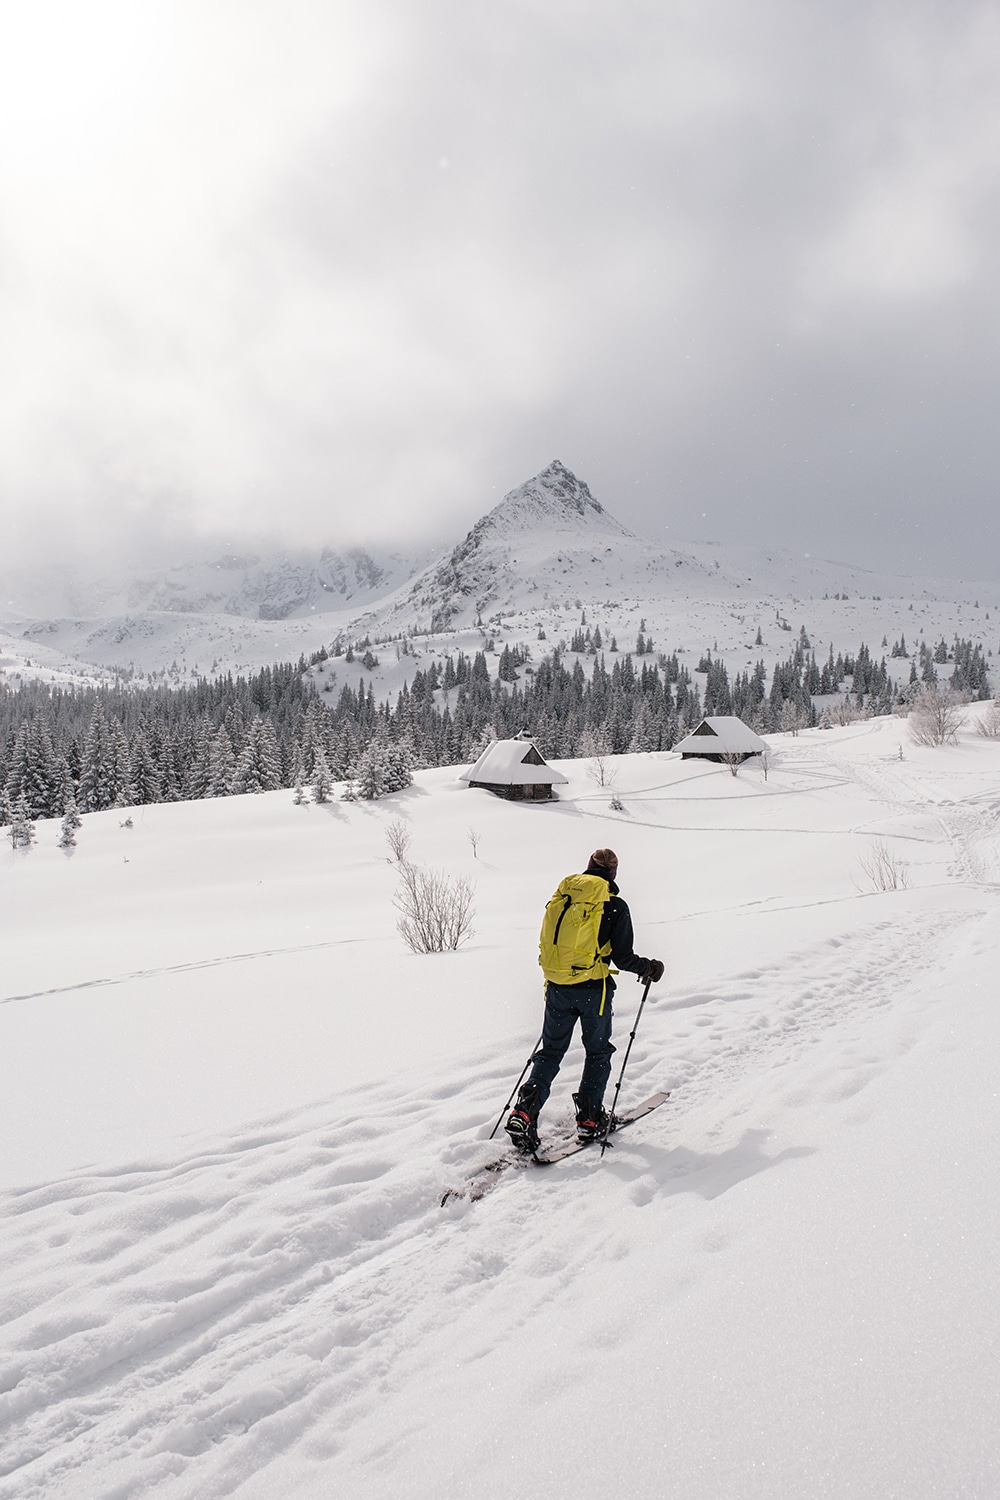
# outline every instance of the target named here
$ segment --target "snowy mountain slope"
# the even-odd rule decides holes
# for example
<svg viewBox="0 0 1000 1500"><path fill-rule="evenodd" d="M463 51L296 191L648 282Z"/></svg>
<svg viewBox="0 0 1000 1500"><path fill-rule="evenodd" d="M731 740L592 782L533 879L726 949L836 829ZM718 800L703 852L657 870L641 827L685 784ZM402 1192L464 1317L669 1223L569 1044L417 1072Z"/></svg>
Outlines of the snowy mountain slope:
<svg viewBox="0 0 1000 1500"><path fill-rule="evenodd" d="M428 623L433 630L471 623L494 606L510 605L526 586L543 589L549 578L582 569L585 576L592 571L587 565L599 563L598 552L605 553L636 539L595 500L588 487L556 459L546 469L511 492L476 524L446 559L425 569L399 599L374 614L383 629L396 624Z"/></svg>
<svg viewBox="0 0 1000 1500"><path fill-rule="evenodd" d="M786 660L802 627L818 651L855 652L863 640L876 652L905 637L908 647L961 635L994 650L999 641L997 585L894 577L846 563L799 556L771 547L729 547L703 542L668 548L631 535L565 466L557 461L506 496L441 560L372 557L363 553L263 559L224 558L139 579L95 586L83 607L66 609L72 591L64 581L34 580L29 608L19 579L2 615L9 674L33 675L24 660L40 658L42 646L53 652L61 670L93 677L93 666L178 682L203 674L246 671L352 640L397 641L379 652L379 670L364 672L379 694L395 693L416 669L418 657L398 652L401 637L416 632L415 651L439 662L448 653L510 643L569 642L584 615L623 650L633 649L639 631L652 638L657 650L718 653L731 671ZM338 682L356 685L363 669L340 662ZM903 659L897 673L906 679L910 664Z"/></svg>
<svg viewBox="0 0 1000 1500"><path fill-rule="evenodd" d="M171 612L37 622L23 620L11 625L3 638L11 662L7 675L31 675L20 662L28 657L37 666L43 659L43 652L68 665L76 662L80 672L94 674L94 669L83 664L95 663L109 673L116 670L150 681L164 679L173 684L219 673L251 671L277 661L293 661L316 650L323 641L340 634L347 615L330 614L275 620L246 619L226 614Z"/></svg>
<svg viewBox="0 0 1000 1500"><path fill-rule="evenodd" d="M101 682L113 680L113 673L105 668L77 659L55 645L44 643L44 639L32 640L0 628L0 685L15 688L21 683L38 680L55 685L95 685Z"/></svg>
<svg viewBox="0 0 1000 1500"><path fill-rule="evenodd" d="M585 604L595 607L607 599L632 598L647 612L679 604L730 602L745 609L751 600L776 607L825 594L879 596L907 599L945 598L954 602L992 596L996 585L942 585L879 573L852 564L798 556L774 547L725 547L706 542L667 548L634 536L594 499L588 487L556 459L548 468L510 493L471 530L463 542L442 562L430 565L405 588L358 618L367 627L386 633L403 626L435 631L471 625L478 618L557 607L568 597L580 594Z"/></svg>
<svg viewBox="0 0 1000 1500"><path fill-rule="evenodd" d="M361 548L339 553L328 548L310 556L277 553L266 557L225 555L188 562L132 578L87 579L60 569L0 580L0 680L91 681L119 672L178 683L218 672L241 672L311 653L340 634L360 607L392 592L426 561L426 555L383 555L377 559Z"/></svg>
<svg viewBox="0 0 1000 1500"><path fill-rule="evenodd" d="M64 565L0 575L0 604L4 617L75 617L100 618L168 612L230 615L248 619L279 620L352 606L356 609L395 590L428 561L426 552L373 554L363 548L336 549L325 547L313 550L287 551L275 549L265 554L225 550L126 576L115 574L96 576Z"/></svg>
<svg viewBox="0 0 1000 1500"><path fill-rule="evenodd" d="M0 1201L2 1500L79 1495L324 1500L331 1494L492 1499L539 1485L558 1500L592 1489L679 1493L687 1500L992 1496L998 1487L995 1202L1000 1106L996 1085L1000 746L972 733L973 708L959 746L935 751L910 747L893 719L781 738L768 779L648 754L617 761L620 814L577 762L559 804L518 807L460 787L452 770L419 773L414 788L380 803L294 808L288 793L144 809L127 830L116 813L88 815L72 860L55 850L51 824L29 855L0 861L0 901L9 925L0 1002L0 1113L8 1194ZM603 842L617 847L640 950L668 960L635 1042L624 1096L672 1087L672 1102L599 1157L506 1173L482 1202L439 1199L496 1152L486 1136L536 1036L541 1004L535 948L539 912L557 879ZM417 959L396 937L385 827L399 817L413 834L412 857L477 879L477 934L459 954ZM909 866L909 887L874 892L861 866L876 837ZM581 1056L573 1050L542 1119L544 1134L565 1129ZM621 1044L639 992L629 977L615 999Z"/></svg>

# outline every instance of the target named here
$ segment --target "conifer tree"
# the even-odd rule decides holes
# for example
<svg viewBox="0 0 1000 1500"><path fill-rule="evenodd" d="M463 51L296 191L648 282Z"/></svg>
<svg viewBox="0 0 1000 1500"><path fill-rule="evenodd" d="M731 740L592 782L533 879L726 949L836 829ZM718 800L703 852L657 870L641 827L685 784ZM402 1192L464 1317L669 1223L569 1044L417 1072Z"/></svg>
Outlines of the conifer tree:
<svg viewBox="0 0 1000 1500"><path fill-rule="evenodd" d="M187 737L188 743L183 754L186 765L183 783L186 798L197 800L214 794L210 790L212 775L212 745L214 737L210 721L206 715L201 715Z"/></svg>
<svg viewBox="0 0 1000 1500"><path fill-rule="evenodd" d="M22 793L9 808L9 822L7 834L13 850L28 850L36 838L35 825L30 815L24 795Z"/></svg>
<svg viewBox="0 0 1000 1500"><path fill-rule="evenodd" d="M82 820L74 797L70 795L66 803L62 819L63 825L75 831L83 826Z"/></svg>
<svg viewBox="0 0 1000 1500"><path fill-rule="evenodd" d="M98 811L114 806L118 790L115 781L115 757L108 724L99 701L95 706L83 745L79 795L79 799L84 811Z"/></svg>
<svg viewBox="0 0 1000 1500"><path fill-rule="evenodd" d="M131 756L129 743L119 719L114 718L109 726L112 751L112 768L114 791L113 805L117 807L129 807L135 804L135 795L132 780Z"/></svg>
<svg viewBox="0 0 1000 1500"><path fill-rule="evenodd" d="M162 783L160 774L149 745L145 726L141 725L135 732L131 741L129 758L131 773L132 795L133 805L146 805L156 803L162 800Z"/></svg>
<svg viewBox="0 0 1000 1500"><path fill-rule="evenodd" d="M230 791L235 794L258 793L275 790L281 785L280 767L274 730L268 721L259 717L253 720L248 730L243 751L240 756L230 784Z"/></svg>
<svg viewBox="0 0 1000 1500"><path fill-rule="evenodd" d="M61 821L60 837L57 842L57 846L68 851L76 846L76 829L83 825L77 811L75 801L71 801L68 805Z"/></svg>
<svg viewBox="0 0 1000 1500"><path fill-rule="evenodd" d="M324 751L320 748L315 755L313 771L312 794L314 802L320 805L329 801L333 785L333 777Z"/></svg>
<svg viewBox="0 0 1000 1500"><path fill-rule="evenodd" d="M231 785L236 771L236 759L227 729L224 724L219 727L209 743L205 796L218 797L229 795Z"/></svg>
<svg viewBox="0 0 1000 1500"><path fill-rule="evenodd" d="M0 790L7 808L12 808L22 794L27 768L29 753L29 723L24 721L18 728L7 764L6 774Z"/></svg>
<svg viewBox="0 0 1000 1500"><path fill-rule="evenodd" d="M56 816L60 810L62 787L62 770L60 757L56 756L48 724L44 718L38 718L30 725L27 740L27 753L21 786L29 812L34 817L46 818Z"/></svg>

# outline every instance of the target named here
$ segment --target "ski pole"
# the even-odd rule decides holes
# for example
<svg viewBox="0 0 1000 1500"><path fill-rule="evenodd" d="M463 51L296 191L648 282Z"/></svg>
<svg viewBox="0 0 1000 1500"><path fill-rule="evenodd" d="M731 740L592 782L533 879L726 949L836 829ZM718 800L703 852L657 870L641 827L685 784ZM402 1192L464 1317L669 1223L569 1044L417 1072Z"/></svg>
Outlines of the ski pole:
<svg viewBox="0 0 1000 1500"><path fill-rule="evenodd" d="M608 1135L613 1128L616 1107L626 1067L644 1006L653 980L647 979L628 1044L617 1083L611 1110L609 1116L607 1129L603 1138L601 1154L602 1158L608 1145Z"/></svg>
<svg viewBox="0 0 1000 1500"><path fill-rule="evenodd" d="M493 1139L499 1126L516 1095L523 1079L531 1063L536 1052L540 1046L543 1038L541 1033L527 1060L515 1085L492 1130L488 1139Z"/></svg>

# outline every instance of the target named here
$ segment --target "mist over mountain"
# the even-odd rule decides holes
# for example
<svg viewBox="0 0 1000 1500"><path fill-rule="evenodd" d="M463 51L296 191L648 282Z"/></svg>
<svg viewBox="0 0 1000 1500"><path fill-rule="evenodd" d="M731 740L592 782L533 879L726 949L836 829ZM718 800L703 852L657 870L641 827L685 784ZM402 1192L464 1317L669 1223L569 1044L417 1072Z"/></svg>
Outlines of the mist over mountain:
<svg viewBox="0 0 1000 1500"><path fill-rule="evenodd" d="M316 549L217 549L160 567L74 568L61 564L0 575L0 611L7 616L44 617L105 617L125 613L217 613L252 619L281 619L339 608L352 603L359 606L379 598L407 579L426 559L431 548L411 553L353 547L339 550L326 546Z"/></svg>
<svg viewBox="0 0 1000 1500"><path fill-rule="evenodd" d="M400 643L418 637L428 651L476 650L488 641L569 640L583 613L600 622L605 637L628 649L643 631L663 650L717 651L736 669L787 652L789 630L840 649L961 636L991 643L994 584L899 577L843 560L821 559L776 546L745 547L702 541L667 547L632 534L563 462L557 460L509 492L450 549L407 553L364 548L218 549L158 568L109 569L103 574L55 567L0 577L0 673L44 676L51 680L94 680L109 671L177 682L226 671L245 672L327 648L339 659L350 642L397 642L394 651L379 650L375 664L340 659L339 682L355 682L363 672L379 694L395 693L414 673L414 651Z"/></svg>

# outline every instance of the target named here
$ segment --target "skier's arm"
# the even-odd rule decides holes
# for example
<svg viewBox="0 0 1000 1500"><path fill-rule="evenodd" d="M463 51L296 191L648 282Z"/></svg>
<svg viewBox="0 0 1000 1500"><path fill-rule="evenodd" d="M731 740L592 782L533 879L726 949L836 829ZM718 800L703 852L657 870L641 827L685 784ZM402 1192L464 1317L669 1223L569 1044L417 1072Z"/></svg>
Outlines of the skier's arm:
<svg viewBox="0 0 1000 1500"><path fill-rule="evenodd" d="M610 930L608 935L611 943L611 956L614 966L620 970L641 975L648 967L650 960L635 954L633 950L633 928L630 914L627 904L619 897L613 897L608 906Z"/></svg>

